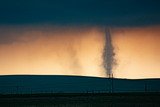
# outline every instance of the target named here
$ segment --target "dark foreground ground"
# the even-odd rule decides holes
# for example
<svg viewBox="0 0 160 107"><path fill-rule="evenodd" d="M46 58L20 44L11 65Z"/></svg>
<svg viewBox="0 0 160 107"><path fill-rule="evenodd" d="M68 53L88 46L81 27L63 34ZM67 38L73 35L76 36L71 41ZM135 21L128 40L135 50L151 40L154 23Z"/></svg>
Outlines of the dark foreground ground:
<svg viewBox="0 0 160 107"><path fill-rule="evenodd" d="M60 93L52 94L54 93L50 93L46 94L16 94L0 95L0 107L160 107L160 93L71 93Z"/></svg>

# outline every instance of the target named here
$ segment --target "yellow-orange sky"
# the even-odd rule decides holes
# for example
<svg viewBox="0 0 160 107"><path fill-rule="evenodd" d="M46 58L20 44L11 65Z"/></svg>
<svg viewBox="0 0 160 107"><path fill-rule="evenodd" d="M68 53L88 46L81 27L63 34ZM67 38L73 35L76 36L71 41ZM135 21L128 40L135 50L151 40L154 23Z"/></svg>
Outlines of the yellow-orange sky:
<svg viewBox="0 0 160 107"><path fill-rule="evenodd" d="M26 26L22 27L18 26L10 27L2 26L0 29L0 75L13 74L42 74L73 75L96 76L106 76L105 71L102 64L103 61L102 56L105 40L104 32L103 27L56 27L50 26L44 27L32 26ZM121 28L112 28L111 31L112 39L115 49L117 64L114 68L114 76L120 78L160 78L160 26L154 26L153 27Z"/></svg>
<svg viewBox="0 0 160 107"><path fill-rule="evenodd" d="M103 46L101 45L104 45L100 42L103 41L103 33L101 32L96 28L60 28L44 28L46 29L40 28L31 28L27 29L17 28L16 29L12 29L5 35L11 35L7 37L11 37L13 34L12 41L9 42L11 43L2 43L0 46L0 60L1 58L0 64L0 68L1 74L50 74L73 75L79 75L100 76L104 76L105 73L102 71L101 62L102 62L101 55ZM19 36L14 36L17 35Z"/></svg>
<svg viewBox="0 0 160 107"><path fill-rule="evenodd" d="M114 45L116 46L117 63L118 63L117 67L115 70L115 74L116 76L126 78L124 77L131 78L159 78L160 76L160 28L159 26L155 26L153 27L133 28L126 28L116 29L113 35L115 35L114 41Z"/></svg>

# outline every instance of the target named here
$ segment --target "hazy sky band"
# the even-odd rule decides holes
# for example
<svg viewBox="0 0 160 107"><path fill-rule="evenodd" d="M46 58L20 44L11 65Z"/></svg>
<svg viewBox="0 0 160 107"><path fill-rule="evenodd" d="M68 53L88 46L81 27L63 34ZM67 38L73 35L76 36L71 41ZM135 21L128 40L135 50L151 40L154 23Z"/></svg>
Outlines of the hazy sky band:
<svg viewBox="0 0 160 107"><path fill-rule="evenodd" d="M22 26L8 26L2 27L1 25L0 32L0 75L13 74L31 74L70 75L96 76L106 76L102 63L104 62L102 57L105 40L105 33L103 28L94 26L90 27L64 27L50 26L46 27L36 26ZM111 33L113 41L113 45L115 49L115 56L117 64L113 70L115 77L126 78L158 78L160 75L159 71L160 69L159 64L160 56L159 58L160 50L160 35L160 26L151 26L149 27L125 28L112 28Z"/></svg>

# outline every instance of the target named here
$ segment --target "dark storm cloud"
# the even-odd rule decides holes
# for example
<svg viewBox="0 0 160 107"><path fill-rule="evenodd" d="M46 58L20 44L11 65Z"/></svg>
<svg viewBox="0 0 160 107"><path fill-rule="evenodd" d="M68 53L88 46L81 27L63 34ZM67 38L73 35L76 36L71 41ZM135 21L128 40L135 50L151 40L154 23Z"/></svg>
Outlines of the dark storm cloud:
<svg viewBox="0 0 160 107"><path fill-rule="evenodd" d="M160 24L160 5L159 7L160 1L158 0L7 0L3 1L0 1L0 24L3 25L32 24L30 25L37 24L44 24L65 25L99 25L120 26L136 26L151 25Z"/></svg>

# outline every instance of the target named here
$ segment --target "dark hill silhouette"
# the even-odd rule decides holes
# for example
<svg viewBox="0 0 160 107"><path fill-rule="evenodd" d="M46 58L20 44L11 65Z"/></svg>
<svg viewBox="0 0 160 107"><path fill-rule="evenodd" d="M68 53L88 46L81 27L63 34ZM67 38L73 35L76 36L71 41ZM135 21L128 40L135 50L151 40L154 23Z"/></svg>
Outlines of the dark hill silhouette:
<svg viewBox="0 0 160 107"><path fill-rule="evenodd" d="M160 92L160 79L133 79L135 80L129 79L118 79L114 78L114 79L105 78L93 77L77 76L73 76L55 75L8 75L4 76L0 76L0 94L4 94L31 93L94 93L111 92L115 93L120 92Z"/></svg>

